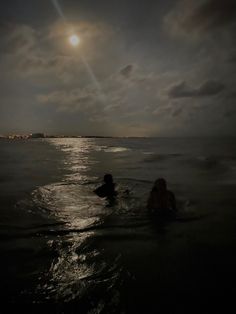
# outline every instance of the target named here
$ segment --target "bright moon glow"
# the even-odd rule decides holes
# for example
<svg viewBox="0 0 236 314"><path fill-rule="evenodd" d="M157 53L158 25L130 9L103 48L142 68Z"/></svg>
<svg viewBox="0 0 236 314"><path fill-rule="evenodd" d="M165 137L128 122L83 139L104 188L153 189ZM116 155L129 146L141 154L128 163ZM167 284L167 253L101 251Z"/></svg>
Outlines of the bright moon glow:
<svg viewBox="0 0 236 314"><path fill-rule="evenodd" d="M80 43L80 40L78 36L77 35L74 35L70 36L69 40L71 44L71 45L76 46Z"/></svg>

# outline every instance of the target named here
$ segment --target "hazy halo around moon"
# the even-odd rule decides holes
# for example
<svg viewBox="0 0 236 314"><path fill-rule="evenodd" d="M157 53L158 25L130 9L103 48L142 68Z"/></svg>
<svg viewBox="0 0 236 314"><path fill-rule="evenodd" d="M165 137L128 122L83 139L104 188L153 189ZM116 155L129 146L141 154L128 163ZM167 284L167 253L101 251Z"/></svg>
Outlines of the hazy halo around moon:
<svg viewBox="0 0 236 314"><path fill-rule="evenodd" d="M76 35L74 34L69 37L69 41L72 46L77 46L80 42L80 38Z"/></svg>

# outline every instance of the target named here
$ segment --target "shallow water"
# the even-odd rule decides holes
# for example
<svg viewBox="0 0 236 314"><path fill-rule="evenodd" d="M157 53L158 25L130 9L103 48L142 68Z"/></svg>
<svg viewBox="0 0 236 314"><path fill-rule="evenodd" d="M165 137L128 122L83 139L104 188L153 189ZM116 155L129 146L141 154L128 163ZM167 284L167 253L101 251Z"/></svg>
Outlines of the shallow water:
<svg viewBox="0 0 236 314"><path fill-rule="evenodd" d="M1 267L2 295L7 303L42 304L54 304L57 312L108 313L151 313L164 308L175 307L183 311L187 303L197 301L202 307L223 295L230 300L233 293L231 286L235 279L234 267L236 260L233 253L235 249L236 197L235 193L236 179L236 142L232 139L166 139L52 139L12 142L0 141L1 159L0 181L1 189L1 248L2 256ZM179 210L179 219L171 222L154 222L149 219L145 208L148 194L156 177L165 177L171 190L175 193ZM92 191L101 183L103 173L111 172L114 176L119 194L116 204L112 207L107 206L106 201L98 198ZM130 191L129 196L125 192L126 188Z"/></svg>

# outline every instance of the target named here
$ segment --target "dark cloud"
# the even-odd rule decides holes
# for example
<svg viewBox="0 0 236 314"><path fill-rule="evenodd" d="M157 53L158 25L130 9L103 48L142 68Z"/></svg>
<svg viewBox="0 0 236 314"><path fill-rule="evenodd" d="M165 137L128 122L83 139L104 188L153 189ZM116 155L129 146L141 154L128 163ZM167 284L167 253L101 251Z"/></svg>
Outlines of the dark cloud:
<svg viewBox="0 0 236 314"><path fill-rule="evenodd" d="M83 112L87 114L85 115L92 116L93 114L97 114L102 111L101 104L101 99L100 95L98 95L97 91L92 88L87 88L83 89L75 89L67 91L63 90L59 90L52 92L48 94L38 96L38 100L41 104L48 105L52 105L56 107L58 111L71 112Z"/></svg>
<svg viewBox="0 0 236 314"><path fill-rule="evenodd" d="M132 65L128 65L126 66L120 70L120 74L125 77L128 78L131 76L134 66Z"/></svg>
<svg viewBox="0 0 236 314"><path fill-rule="evenodd" d="M226 37L226 33L228 33L227 37L230 37L231 42L233 40L235 32L236 12L236 0L205 0L201 1L187 0L181 0L170 10L164 18L164 23L167 29L172 35L176 36L187 35L191 34L195 36L198 35L205 37L208 33L221 30L225 33L224 37Z"/></svg>
<svg viewBox="0 0 236 314"><path fill-rule="evenodd" d="M23 60L19 60L16 70L17 70L19 75L25 77L23 76L34 75L32 76L44 75L48 74L50 71L58 73L60 73L64 72L65 75L67 71L69 71L73 72L73 68L75 67L76 63L74 59L70 57L64 56L41 56L32 54L27 56Z"/></svg>
<svg viewBox="0 0 236 314"><path fill-rule="evenodd" d="M236 99L236 91L231 91L226 95L226 99L229 100L231 100L234 99L232 100Z"/></svg>
<svg viewBox="0 0 236 314"><path fill-rule="evenodd" d="M22 129L27 127L31 131L33 119L27 117L29 112L38 119L38 126L43 129L46 121L50 119L55 131L88 132L93 125L95 131L100 129L106 119L110 123L103 132L109 135L113 130L115 134L156 135L180 134L185 135L192 134L200 129L205 134L224 129L225 125L212 124L208 123L210 119L220 120L226 111L228 125L235 125L235 119L228 114L234 111L235 99L234 90L236 73L234 69L235 56L234 31L235 4L231 1L208 0L126 1L104 0L98 1L78 0L59 1L68 22L80 37L82 43L75 49L68 44L68 32L71 32L60 17L50 1L26 1L23 7L21 0L1 1L0 19L9 22L0 24L0 58L1 74L0 81L1 89L0 124L8 125L8 130L14 129L19 114L22 114ZM172 33L177 36L166 36L162 24L163 20L167 21ZM185 82L179 82L180 78L184 78Z"/></svg>
<svg viewBox="0 0 236 314"><path fill-rule="evenodd" d="M228 108L230 109L227 108L224 113L224 115L223 113L224 117L231 119L231 118L236 116L236 108Z"/></svg>
<svg viewBox="0 0 236 314"><path fill-rule="evenodd" d="M212 80L210 80L205 82L196 90L197 96L211 96L216 95L223 91L225 89L225 85L222 83L218 81Z"/></svg>
<svg viewBox="0 0 236 314"><path fill-rule="evenodd" d="M0 25L0 37L1 35L0 47L1 53L10 54L26 53L27 52L31 50L35 45L37 39L35 38L37 37L36 32L32 27L23 24L21 25L10 23L2 22Z"/></svg>
<svg viewBox="0 0 236 314"><path fill-rule="evenodd" d="M194 88L188 86L185 81L183 81L175 85L170 87L168 91L168 96L172 98L176 98L195 97L202 97L213 96L219 94L225 87L225 85L220 82L213 80L208 80L198 87Z"/></svg>
<svg viewBox="0 0 236 314"><path fill-rule="evenodd" d="M227 60L228 62L232 63L236 63L236 50L232 52L231 52L228 57Z"/></svg>
<svg viewBox="0 0 236 314"><path fill-rule="evenodd" d="M191 12L185 18L183 21L183 25L186 29L190 30L195 29L209 29L221 27L235 22L236 16L236 0L207 0L202 3L198 6Z"/></svg>
<svg viewBox="0 0 236 314"><path fill-rule="evenodd" d="M172 112L172 116L174 117L179 116L182 112L182 108L179 108L177 109Z"/></svg>

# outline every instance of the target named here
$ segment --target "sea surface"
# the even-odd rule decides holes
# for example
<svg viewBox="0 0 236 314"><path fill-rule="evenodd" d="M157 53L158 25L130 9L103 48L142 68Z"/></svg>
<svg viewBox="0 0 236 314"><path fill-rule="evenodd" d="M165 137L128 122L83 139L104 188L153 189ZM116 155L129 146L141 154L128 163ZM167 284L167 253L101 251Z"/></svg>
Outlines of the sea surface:
<svg viewBox="0 0 236 314"><path fill-rule="evenodd" d="M235 138L143 138L139 139L125 138L68 138L64 139L39 139L12 141L0 140L0 260L1 303L18 306L22 305L50 309L49 313L191 313L198 307L198 313L208 313L205 308L224 303L224 308L235 300L236 258L236 143ZM146 202L154 181L163 176L167 181L169 189L174 192L177 200L178 214L177 219L172 221L154 221L147 215ZM101 184L105 173L112 173L119 194L116 203L112 207L94 194L93 190Z"/></svg>

